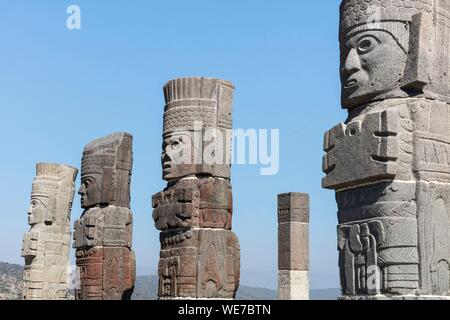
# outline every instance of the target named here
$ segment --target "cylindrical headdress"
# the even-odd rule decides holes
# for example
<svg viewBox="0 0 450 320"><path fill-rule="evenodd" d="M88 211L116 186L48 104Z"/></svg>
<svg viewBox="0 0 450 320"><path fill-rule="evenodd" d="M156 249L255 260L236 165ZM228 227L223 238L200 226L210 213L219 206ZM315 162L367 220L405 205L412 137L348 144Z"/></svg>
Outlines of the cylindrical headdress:
<svg viewBox="0 0 450 320"><path fill-rule="evenodd" d="M78 171L77 169L66 165L46 163L38 163L36 166L36 176L32 185L32 197L39 197L47 198L47 212L42 222L51 223L55 223L64 226L70 224L70 214L73 202L75 183L75 181Z"/></svg>
<svg viewBox="0 0 450 320"><path fill-rule="evenodd" d="M412 21L413 16L419 13L430 15L433 15L436 0L342 0L340 11L341 13L341 28L343 31L355 28L359 28L361 30L370 26L375 26L377 22L380 22L382 27L390 28L389 23L399 22L400 23L407 23Z"/></svg>
<svg viewBox="0 0 450 320"><path fill-rule="evenodd" d="M202 135L209 130L213 129L217 129L222 139L216 140L217 148L212 152L219 156L218 163L209 163L203 152L200 156L200 162L189 165L185 165L178 171L180 176L192 174L205 174L225 178L229 178L230 174L230 160L229 160L231 145L232 113L232 104L234 89L233 83L224 80L198 77L190 77L188 78L181 78L169 81L164 87L164 92L166 105L164 115L164 138L169 137L175 133L180 132L188 133L193 136L193 132L202 133L201 139L206 138ZM208 145L212 151L210 141L202 141L201 148L194 147L196 153L200 149L205 152L208 152Z"/></svg>
<svg viewBox="0 0 450 320"><path fill-rule="evenodd" d="M232 102L234 87L230 82L218 79L202 78L196 78L182 78L169 81L164 87L164 91L166 104L164 116L164 135L179 130L194 130L194 122L202 121L205 128L216 128L231 129L232 125Z"/></svg>
<svg viewBox="0 0 450 320"><path fill-rule="evenodd" d="M86 146L83 153L81 173L82 180L88 177L94 178L98 188L99 199L96 199L97 205L112 205L129 208L130 204L130 179L132 171L132 136L127 133L116 133L93 141Z"/></svg>

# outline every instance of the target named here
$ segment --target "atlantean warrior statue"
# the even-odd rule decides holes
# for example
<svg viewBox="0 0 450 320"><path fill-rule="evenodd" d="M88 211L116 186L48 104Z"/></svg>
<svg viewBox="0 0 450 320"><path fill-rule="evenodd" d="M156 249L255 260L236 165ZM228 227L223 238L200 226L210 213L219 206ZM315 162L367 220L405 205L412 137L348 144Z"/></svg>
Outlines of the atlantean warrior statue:
<svg viewBox="0 0 450 320"><path fill-rule="evenodd" d="M338 232L339 261L343 299L370 299L383 298L404 299L449 298L450 292L450 34L450 0L344 0L341 5L340 37L341 53L342 104L348 111L348 119L331 130L325 135L324 187L336 190L339 223Z"/></svg>
<svg viewBox="0 0 450 320"><path fill-rule="evenodd" d="M129 300L133 291L135 279L135 256L131 248L132 236L132 214L130 208L130 187L132 168L132 136L126 133L116 133L92 142L85 147L82 160L81 177L81 187L78 193L81 195L81 206L85 210L81 217L74 225L74 248L76 248L77 272L79 282L76 289L76 300Z"/></svg>
<svg viewBox="0 0 450 320"><path fill-rule="evenodd" d="M232 208L232 194L230 182L230 164L233 85L228 82L216 79L196 78L183 78L168 82L164 88L166 104L164 118L163 150L162 155L163 177L169 184L165 190L153 196L153 216L156 228L162 231L160 236L161 250L159 265L159 299L181 298L204 299L212 298L227 299L234 298L239 284L240 268L240 252L238 238L231 232Z"/></svg>
<svg viewBox="0 0 450 320"><path fill-rule="evenodd" d="M36 165L36 176L32 185L31 202L28 212L28 222L31 228L24 236L22 255L25 259L23 299L28 300L62 300L67 299L69 286L70 267L69 262L70 240L70 219L75 187L75 181L78 170L69 166L57 164L41 163Z"/></svg>

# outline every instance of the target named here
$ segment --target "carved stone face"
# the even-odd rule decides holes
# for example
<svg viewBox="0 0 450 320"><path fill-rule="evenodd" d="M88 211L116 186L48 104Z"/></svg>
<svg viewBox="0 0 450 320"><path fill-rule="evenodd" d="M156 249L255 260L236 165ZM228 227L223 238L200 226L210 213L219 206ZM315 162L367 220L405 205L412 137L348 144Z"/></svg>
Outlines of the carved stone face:
<svg viewBox="0 0 450 320"><path fill-rule="evenodd" d="M85 209L98 205L101 201L101 192L98 185L97 180L92 175L82 176L81 186L78 193L81 197L81 207Z"/></svg>
<svg viewBox="0 0 450 320"><path fill-rule="evenodd" d="M162 149L163 149L161 158L163 170L163 179L168 181L177 179L183 176L186 168L193 165L192 157L193 147L192 138L190 134L186 132L181 133L173 133L164 138Z"/></svg>
<svg viewBox="0 0 450 320"><path fill-rule="evenodd" d="M374 30L363 31L348 38L341 48L341 71L342 93L342 105L347 108L351 109L363 104L371 102L377 98L396 90L400 87L403 76L407 58L407 54L392 35L388 31Z"/></svg>
<svg viewBox="0 0 450 320"><path fill-rule="evenodd" d="M32 195L30 205L28 211L28 224L33 225L44 222L47 215L48 215L49 205L49 198L45 196L42 196Z"/></svg>

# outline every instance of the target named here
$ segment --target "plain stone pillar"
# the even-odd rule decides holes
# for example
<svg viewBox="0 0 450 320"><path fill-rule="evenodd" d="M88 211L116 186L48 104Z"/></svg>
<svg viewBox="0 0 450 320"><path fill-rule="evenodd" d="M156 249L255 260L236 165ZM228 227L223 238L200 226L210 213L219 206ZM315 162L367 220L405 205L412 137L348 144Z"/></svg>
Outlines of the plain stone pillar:
<svg viewBox="0 0 450 320"><path fill-rule="evenodd" d="M279 225L278 234L278 264L279 274L278 295L280 300L309 300L309 195L300 193L287 193L278 195L278 221Z"/></svg>

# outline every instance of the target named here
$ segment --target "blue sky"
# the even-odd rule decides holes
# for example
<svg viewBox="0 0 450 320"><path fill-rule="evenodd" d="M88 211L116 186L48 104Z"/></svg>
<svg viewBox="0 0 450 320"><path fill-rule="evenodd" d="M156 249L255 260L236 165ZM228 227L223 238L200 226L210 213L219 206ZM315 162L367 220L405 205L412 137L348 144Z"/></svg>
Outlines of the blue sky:
<svg viewBox="0 0 450 320"><path fill-rule="evenodd" d="M234 106L234 128L280 129L280 172L274 176L261 176L258 166L234 165L232 172L234 199L234 229L241 242L242 284L275 288L277 272L277 226L276 195L285 192L309 192L311 197L311 283L313 288L338 287L336 236L336 206L333 192L321 189L323 132L345 119L345 113L340 107L338 32L338 0L297 1L217 0L128 1L48 0L0 0L0 96L2 151L0 159L0 201L1 205L0 262L24 263L20 253L22 236L28 230L26 213L36 162L60 162L80 167L83 146L95 138L117 131L127 131L134 135L134 168L132 184L132 207L134 215L134 243L139 273L156 273L159 251L158 233L152 222L151 196L166 186L161 177L160 156L163 107L162 85L170 79L183 76L203 76L223 78L232 81L236 87ZM82 15L82 29L70 31L66 27L66 8L72 4L80 5ZM81 213L77 194L71 220L78 218Z"/></svg>

